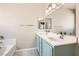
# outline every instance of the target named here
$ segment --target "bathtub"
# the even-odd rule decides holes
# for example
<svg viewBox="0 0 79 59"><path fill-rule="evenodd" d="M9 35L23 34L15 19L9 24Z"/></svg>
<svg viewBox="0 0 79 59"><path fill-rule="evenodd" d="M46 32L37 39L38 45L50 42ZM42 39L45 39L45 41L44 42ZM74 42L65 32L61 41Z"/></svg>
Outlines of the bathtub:
<svg viewBox="0 0 79 59"><path fill-rule="evenodd" d="M16 39L4 39L4 41L3 48L0 49L1 53L0 51L0 56L13 56L14 52L15 54L16 48Z"/></svg>

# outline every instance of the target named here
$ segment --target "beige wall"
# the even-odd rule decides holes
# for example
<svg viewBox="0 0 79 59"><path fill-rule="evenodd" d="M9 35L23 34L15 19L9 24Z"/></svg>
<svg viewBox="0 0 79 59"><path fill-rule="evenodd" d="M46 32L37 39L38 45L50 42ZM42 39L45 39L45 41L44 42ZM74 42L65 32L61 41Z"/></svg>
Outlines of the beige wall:
<svg viewBox="0 0 79 59"><path fill-rule="evenodd" d="M35 33L37 29L37 19L40 17L44 16L45 11L44 8L44 4L0 4L0 35L4 35L6 39L7 38L10 38L8 39L12 38L16 38L17 40L17 48L19 49L30 48L35 47Z"/></svg>

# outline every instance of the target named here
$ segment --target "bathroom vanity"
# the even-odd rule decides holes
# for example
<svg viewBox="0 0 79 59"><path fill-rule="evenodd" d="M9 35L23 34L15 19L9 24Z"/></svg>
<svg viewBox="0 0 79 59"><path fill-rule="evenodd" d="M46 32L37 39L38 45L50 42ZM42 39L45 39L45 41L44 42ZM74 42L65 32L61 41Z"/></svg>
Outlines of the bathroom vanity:
<svg viewBox="0 0 79 59"><path fill-rule="evenodd" d="M75 54L75 49L77 42L76 38L73 36L71 36L65 35L63 39L60 39L60 34L53 33L39 32L37 33L36 34L36 41L37 41L36 45L39 56L74 56Z"/></svg>

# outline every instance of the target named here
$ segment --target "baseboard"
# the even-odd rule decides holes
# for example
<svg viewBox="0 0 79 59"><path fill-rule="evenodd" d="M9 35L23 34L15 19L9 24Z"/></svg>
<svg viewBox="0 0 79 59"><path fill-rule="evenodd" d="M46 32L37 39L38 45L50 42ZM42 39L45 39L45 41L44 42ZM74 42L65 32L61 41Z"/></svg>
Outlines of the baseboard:
<svg viewBox="0 0 79 59"><path fill-rule="evenodd" d="M15 51L17 52L27 51L36 50L36 48L35 48L29 48L25 49L21 49Z"/></svg>

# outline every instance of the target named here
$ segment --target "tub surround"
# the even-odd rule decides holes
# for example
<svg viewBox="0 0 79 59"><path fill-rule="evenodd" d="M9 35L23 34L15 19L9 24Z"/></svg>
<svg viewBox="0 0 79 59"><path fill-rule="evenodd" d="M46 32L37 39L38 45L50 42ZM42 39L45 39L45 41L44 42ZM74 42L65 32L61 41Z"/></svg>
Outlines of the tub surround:
<svg viewBox="0 0 79 59"><path fill-rule="evenodd" d="M0 51L0 56L11 56L15 53L16 47L16 39L4 39L3 47L0 49L1 53Z"/></svg>

